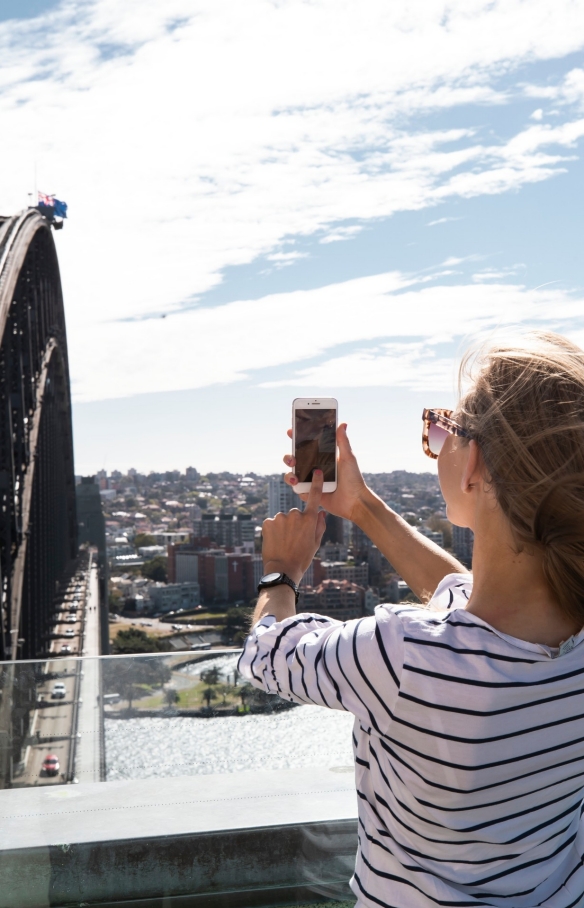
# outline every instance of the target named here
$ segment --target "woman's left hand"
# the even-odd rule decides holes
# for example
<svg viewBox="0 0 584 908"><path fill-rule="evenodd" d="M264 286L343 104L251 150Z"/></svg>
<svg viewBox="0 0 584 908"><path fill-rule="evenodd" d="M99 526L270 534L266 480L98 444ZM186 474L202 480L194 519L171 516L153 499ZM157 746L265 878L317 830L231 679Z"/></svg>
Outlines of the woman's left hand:
<svg viewBox="0 0 584 908"><path fill-rule="evenodd" d="M285 572L297 585L311 563L320 545L326 525L325 511L319 511L323 484L323 472L315 469L305 511L293 509L286 514L280 512L273 518L265 519L262 528L262 551L265 573L274 572Z"/></svg>

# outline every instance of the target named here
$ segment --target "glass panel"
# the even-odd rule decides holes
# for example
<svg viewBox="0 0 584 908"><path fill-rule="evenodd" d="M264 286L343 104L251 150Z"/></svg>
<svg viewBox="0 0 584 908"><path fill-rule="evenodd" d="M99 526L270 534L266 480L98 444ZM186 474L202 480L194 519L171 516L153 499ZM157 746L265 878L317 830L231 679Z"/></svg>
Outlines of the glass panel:
<svg viewBox="0 0 584 908"><path fill-rule="evenodd" d="M171 905L240 906L354 904L348 886L357 844L351 732L353 717L345 713L292 704L251 688L237 672L238 650L222 650L89 658L59 657L37 662L0 663L0 862L0 908L31 908L69 904L167 906Z"/></svg>

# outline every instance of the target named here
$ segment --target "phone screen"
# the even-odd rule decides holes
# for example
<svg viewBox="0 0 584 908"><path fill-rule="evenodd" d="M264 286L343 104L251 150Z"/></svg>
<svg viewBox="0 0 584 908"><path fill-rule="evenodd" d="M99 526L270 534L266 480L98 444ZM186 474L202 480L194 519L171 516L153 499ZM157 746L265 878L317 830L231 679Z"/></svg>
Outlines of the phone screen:
<svg viewBox="0 0 584 908"><path fill-rule="evenodd" d="M321 409L315 408L295 409L295 454L296 462L295 471L299 482L311 482L313 471L318 468L323 471L325 482L334 482L336 478L336 409Z"/></svg>

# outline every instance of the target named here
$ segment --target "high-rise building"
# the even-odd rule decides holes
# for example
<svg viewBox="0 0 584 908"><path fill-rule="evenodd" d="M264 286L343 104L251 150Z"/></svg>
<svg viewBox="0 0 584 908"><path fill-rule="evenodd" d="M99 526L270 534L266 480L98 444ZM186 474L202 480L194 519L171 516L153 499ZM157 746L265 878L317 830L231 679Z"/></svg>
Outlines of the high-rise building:
<svg viewBox="0 0 584 908"><path fill-rule="evenodd" d="M178 549L175 554L175 579L176 583L183 583L198 582L198 557L197 553L193 551L183 550Z"/></svg>
<svg viewBox="0 0 584 908"><path fill-rule="evenodd" d="M418 527L418 532L419 532L431 541L442 547L444 546L444 537L443 532L439 531L433 531L426 527Z"/></svg>
<svg viewBox="0 0 584 908"><path fill-rule="evenodd" d="M322 540L323 543L332 542L332 543L343 544L345 539L344 524L344 519L340 517L331 514L327 514L326 519L326 528Z"/></svg>
<svg viewBox="0 0 584 908"><path fill-rule="evenodd" d="M340 561L336 562L330 562L322 561L321 566L322 572L324 579L347 580L349 583L356 584L364 588L368 587L369 583L369 566L366 562L360 563L349 563Z"/></svg>
<svg viewBox="0 0 584 908"><path fill-rule="evenodd" d="M86 544L97 549L97 558L99 574L100 630L100 645L102 654L107 654L109 650L108 599L108 577L106 551L105 521L102 508L100 489L93 476L82 477L80 482L76 487L76 502L79 545Z"/></svg>
<svg viewBox="0 0 584 908"><path fill-rule="evenodd" d="M453 550L457 557L465 566L470 567L472 563L473 548L474 542L474 534L468 527L460 527L453 525L452 532L453 541L452 544Z"/></svg>
<svg viewBox="0 0 584 908"><path fill-rule="evenodd" d="M219 515L203 513L200 518L193 520L193 536L197 539L206 539L221 546L232 547L248 542L253 542L255 537L255 526L251 514L223 514Z"/></svg>
<svg viewBox="0 0 584 908"><path fill-rule="evenodd" d="M226 555L228 578L228 600L232 602L252 599L256 594L256 588L254 585L254 568L253 555L249 554L230 553Z"/></svg>
<svg viewBox="0 0 584 908"><path fill-rule="evenodd" d="M286 484L282 478L277 479L270 479L268 483L268 516L271 518L280 512L286 513L293 508L302 508L302 502L298 495L293 491L292 487Z"/></svg>
<svg viewBox="0 0 584 908"><path fill-rule="evenodd" d="M369 538L357 525L353 524L352 527L351 540L351 544L353 552L353 556L357 559L367 559L369 550L373 544Z"/></svg>

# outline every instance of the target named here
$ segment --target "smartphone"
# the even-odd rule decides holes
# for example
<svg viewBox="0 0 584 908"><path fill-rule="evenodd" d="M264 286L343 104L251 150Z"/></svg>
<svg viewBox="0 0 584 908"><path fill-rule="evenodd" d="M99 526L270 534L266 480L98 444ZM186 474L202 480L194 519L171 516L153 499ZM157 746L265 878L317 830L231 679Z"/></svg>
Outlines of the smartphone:
<svg viewBox="0 0 584 908"><path fill-rule="evenodd" d="M324 478L323 492L334 492L337 487L337 453L336 438L338 407L337 399L332 398L298 398L293 401L293 452L296 462L294 471L299 481L293 488L297 494L310 492L313 470L318 469L323 470Z"/></svg>

